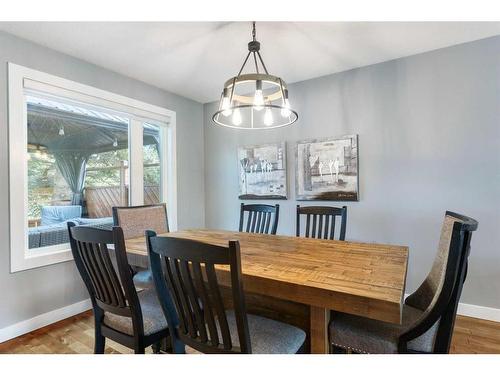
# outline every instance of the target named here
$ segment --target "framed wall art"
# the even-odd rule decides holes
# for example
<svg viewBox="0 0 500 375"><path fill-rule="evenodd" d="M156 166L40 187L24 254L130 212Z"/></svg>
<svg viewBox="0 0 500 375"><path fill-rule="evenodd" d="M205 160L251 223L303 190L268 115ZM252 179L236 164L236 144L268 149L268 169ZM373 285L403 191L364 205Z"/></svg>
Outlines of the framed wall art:
<svg viewBox="0 0 500 375"><path fill-rule="evenodd" d="M239 199L287 199L286 147L285 142L241 147L238 148L239 177Z"/></svg>
<svg viewBox="0 0 500 375"><path fill-rule="evenodd" d="M358 201L359 182L358 177L358 135L348 135L339 138L317 139L298 142L296 148L296 200L323 200L346 201Z"/></svg>

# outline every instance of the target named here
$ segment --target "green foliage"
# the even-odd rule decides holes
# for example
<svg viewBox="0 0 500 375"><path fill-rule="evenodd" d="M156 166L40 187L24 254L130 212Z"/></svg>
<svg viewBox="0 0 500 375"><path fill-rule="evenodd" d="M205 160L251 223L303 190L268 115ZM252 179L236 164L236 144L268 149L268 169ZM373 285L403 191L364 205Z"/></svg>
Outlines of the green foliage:
<svg viewBox="0 0 500 375"><path fill-rule="evenodd" d="M87 171L85 183L85 187L119 186L120 182L120 177L119 168L114 169L109 167L119 167L122 160L123 161L128 161L128 149L120 149L91 155L87 163L87 169L100 168L107 168L109 169L91 170Z"/></svg>
<svg viewBox="0 0 500 375"><path fill-rule="evenodd" d="M41 213L41 207L45 205L50 205L54 199L62 200L69 198L69 189L63 180L62 182L65 186L61 188L61 177L56 168L54 158L50 154L38 152L30 152L28 162L28 217L31 219L39 218Z"/></svg>
<svg viewBox="0 0 500 375"><path fill-rule="evenodd" d="M60 174L57 170L53 156L47 153L31 152L28 162L28 215L30 219L40 218L41 211L41 207L45 205L50 205L53 201L57 201L67 199L71 199L71 193L69 188ZM121 161L128 161L129 157L128 153L128 149L120 149L92 155L87 162L87 169L92 169L87 172L85 183L85 187L110 186L119 186L120 182L120 177L119 168ZM143 147L144 169L144 186L160 186L160 175L161 171L159 166L147 166L150 164L160 164L159 154L156 145L146 145ZM103 169L91 170L95 168L101 168Z"/></svg>
<svg viewBox="0 0 500 375"><path fill-rule="evenodd" d="M144 145L143 149L144 171L144 186L160 186L160 176L161 172L159 166L145 166L151 164L159 164L160 160L158 150L156 145Z"/></svg>

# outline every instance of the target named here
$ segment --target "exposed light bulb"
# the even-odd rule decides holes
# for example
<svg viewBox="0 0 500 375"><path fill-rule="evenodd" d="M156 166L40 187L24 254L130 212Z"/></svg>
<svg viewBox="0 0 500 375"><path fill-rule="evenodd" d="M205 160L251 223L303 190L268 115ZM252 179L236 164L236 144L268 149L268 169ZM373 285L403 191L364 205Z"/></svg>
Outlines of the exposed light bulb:
<svg viewBox="0 0 500 375"><path fill-rule="evenodd" d="M283 117L287 117L290 116L291 112L290 109L290 105L288 97L288 90L286 89L284 90L283 91L283 107L281 110L281 114Z"/></svg>
<svg viewBox="0 0 500 375"><path fill-rule="evenodd" d="M230 108L231 105L229 96L228 95L227 88L224 88L223 92L223 96L222 100L221 109L223 110L222 114L227 117L227 116L231 115L232 111Z"/></svg>
<svg viewBox="0 0 500 375"><path fill-rule="evenodd" d="M116 138L115 138L112 145L114 146L112 147L117 147L118 146L118 142Z"/></svg>
<svg viewBox="0 0 500 375"><path fill-rule="evenodd" d="M62 125L59 129L59 133L58 131L59 136L64 136L65 134L64 128Z"/></svg>
<svg viewBox="0 0 500 375"><path fill-rule="evenodd" d="M255 110L259 111L263 109L264 103L264 99L262 91L262 81L258 80L256 82L256 89L253 102L254 108Z"/></svg>
<svg viewBox="0 0 500 375"><path fill-rule="evenodd" d="M239 109L240 108L236 108L233 112L232 121L233 125L237 126L241 125L242 121L241 113Z"/></svg>
<svg viewBox="0 0 500 375"><path fill-rule="evenodd" d="M264 115L264 124L267 126L269 126L273 124L273 119L272 112L270 108L267 108Z"/></svg>
<svg viewBox="0 0 500 375"><path fill-rule="evenodd" d="M287 117L291 115L289 100L287 99L285 99L283 105L284 108L281 109L281 114L283 117Z"/></svg>
<svg viewBox="0 0 500 375"><path fill-rule="evenodd" d="M227 117L227 116L231 115L232 111L229 107L230 107L230 101L228 97L224 97L222 103L222 110L223 108L222 114Z"/></svg>
<svg viewBox="0 0 500 375"><path fill-rule="evenodd" d="M255 93L253 104L254 104L254 109L258 111L262 110L263 108L264 102L264 98L261 90L257 90Z"/></svg>

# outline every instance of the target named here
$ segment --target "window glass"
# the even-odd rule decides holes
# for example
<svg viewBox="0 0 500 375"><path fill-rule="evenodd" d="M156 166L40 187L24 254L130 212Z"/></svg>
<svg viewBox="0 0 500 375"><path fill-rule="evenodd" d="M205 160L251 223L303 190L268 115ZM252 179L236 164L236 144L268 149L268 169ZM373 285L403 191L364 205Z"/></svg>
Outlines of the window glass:
<svg viewBox="0 0 500 375"><path fill-rule="evenodd" d="M143 127L143 154L144 194L144 204L155 204L163 202L161 194L161 171L160 144L160 126L145 123Z"/></svg>
<svg viewBox="0 0 500 375"><path fill-rule="evenodd" d="M28 207L28 249L34 249L63 244L68 242L67 226L68 221L100 228L112 228L112 206L128 205L129 178L128 173L129 148L128 131L129 120L103 108L92 107L58 98L32 94L26 96L27 106Z"/></svg>

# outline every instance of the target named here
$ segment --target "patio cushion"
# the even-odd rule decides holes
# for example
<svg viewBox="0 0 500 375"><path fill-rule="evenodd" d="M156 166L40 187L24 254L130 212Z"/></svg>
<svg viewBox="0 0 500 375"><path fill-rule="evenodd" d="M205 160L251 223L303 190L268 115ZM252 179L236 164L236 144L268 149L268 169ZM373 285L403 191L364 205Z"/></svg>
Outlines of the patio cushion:
<svg viewBox="0 0 500 375"><path fill-rule="evenodd" d="M155 289L148 289L138 292L138 296L143 317L144 333L146 336L160 331L167 328L167 323L157 297ZM126 317L107 312L105 312L103 323L111 328L132 336L133 332L132 320L130 317Z"/></svg>
<svg viewBox="0 0 500 375"><path fill-rule="evenodd" d="M296 354L302 346L306 337L306 335L304 331L294 326L257 315L247 314L251 345L253 354ZM227 318L233 346L240 346L234 311L231 310L227 312Z"/></svg>
<svg viewBox="0 0 500 375"><path fill-rule="evenodd" d="M359 353L386 354L393 354L398 353L398 339L401 333L420 318L424 312L407 305L403 305L403 320L402 325L393 324L360 317L345 313L335 312L330 323L329 328L330 341L332 345L346 349L350 349ZM426 352L431 352L433 347L435 335L437 331L438 321L434 326L423 335L415 339L408 343L408 349Z"/></svg>
<svg viewBox="0 0 500 375"><path fill-rule="evenodd" d="M78 205L71 205L67 206L43 206L41 210L41 226L62 223L68 220L81 217L82 211L82 207Z"/></svg>

